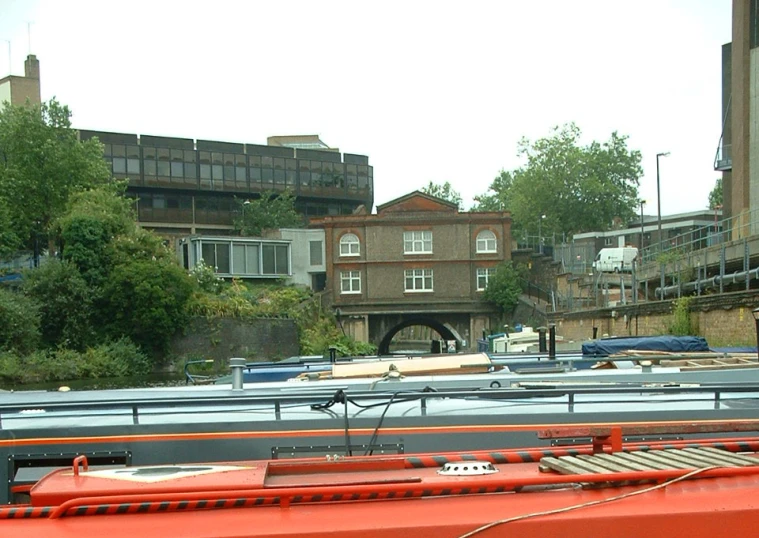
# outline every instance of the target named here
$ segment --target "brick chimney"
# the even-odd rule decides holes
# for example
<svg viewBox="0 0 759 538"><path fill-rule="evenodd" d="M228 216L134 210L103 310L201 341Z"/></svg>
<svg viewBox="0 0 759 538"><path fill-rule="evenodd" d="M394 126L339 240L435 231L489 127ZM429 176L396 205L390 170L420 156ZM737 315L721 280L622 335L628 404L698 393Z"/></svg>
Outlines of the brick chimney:
<svg viewBox="0 0 759 538"><path fill-rule="evenodd" d="M25 62L25 77L37 80L41 79L40 78L40 72L39 61L34 54L29 54Z"/></svg>

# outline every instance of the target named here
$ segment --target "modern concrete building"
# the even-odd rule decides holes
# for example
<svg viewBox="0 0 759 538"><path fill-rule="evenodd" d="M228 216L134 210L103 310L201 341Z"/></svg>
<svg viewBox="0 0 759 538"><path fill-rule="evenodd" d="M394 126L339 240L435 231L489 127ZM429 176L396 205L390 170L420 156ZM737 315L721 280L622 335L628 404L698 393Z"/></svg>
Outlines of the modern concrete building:
<svg viewBox="0 0 759 538"><path fill-rule="evenodd" d="M274 136L268 138L267 145L237 143L84 130L80 130L81 139L98 138L104 145L104 158L109 162L114 178L129 180L127 194L137 199L138 219L141 226L154 230L164 236L178 239L191 235L229 235L238 206L234 200L259 197L261 193L291 191L295 196L296 209L307 219L313 216L350 214L359 206L372 207L374 202L373 169L367 156L340 152L326 144L316 135ZM40 104L40 65L35 55L29 55L25 63L25 76L9 75L0 80L0 102Z"/></svg>
<svg viewBox="0 0 759 538"><path fill-rule="evenodd" d="M32 105L41 103L40 72L39 62L35 55L30 54L25 61L25 76L21 76L9 75L0 79L0 107L6 102L15 105L23 105L28 101Z"/></svg>
<svg viewBox="0 0 759 538"><path fill-rule="evenodd" d="M274 137L274 146L80 130L81 139L98 138L104 145L105 159L109 162L114 178L129 180L127 194L137 198L138 220L141 226L154 230L164 236L179 238L191 235L229 235L233 228L233 219L240 209L235 199L255 198L266 192L283 192L287 189L294 194L296 209L307 218L316 216L350 214L361 205L373 207L373 170L366 155L344 154L331 148L306 149L297 145L281 145L281 138L312 138L318 141L318 137Z"/></svg>
<svg viewBox="0 0 759 538"><path fill-rule="evenodd" d="M722 106L723 130L715 162L715 169L723 173L724 215L734 221L731 226L731 240L759 233L759 0L732 0L732 42L724 45L722 49Z"/></svg>
<svg viewBox="0 0 759 538"><path fill-rule="evenodd" d="M480 298L498 264L511 259L510 214L503 212L473 213L459 211L457 205L417 191L377 207L377 214L357 210L353 215L330 216L314 219L310 226L324 228L326 248L326 283L333 305L343 321L344 328L360 340L379 344L382 339L413 323L437 328L443 325L456 331L456 340L472 342L485 328L491 329L495 308Z"/></svg>

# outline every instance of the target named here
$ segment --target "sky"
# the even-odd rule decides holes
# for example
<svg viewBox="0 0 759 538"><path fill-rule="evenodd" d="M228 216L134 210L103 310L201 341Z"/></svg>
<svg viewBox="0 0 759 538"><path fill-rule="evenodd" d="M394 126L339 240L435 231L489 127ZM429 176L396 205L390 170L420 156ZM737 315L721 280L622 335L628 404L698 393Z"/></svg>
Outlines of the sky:
<svg viewBox="0 0 759 538"><path fill-rule="evenodd" d="M159 0L120 2L72 0L0 0L0 75L23 75L23 62L29 51L40 59L42 100L54 97L71 108L75 128L261 144L271 135L314 134L343 152L367 155L374 170L375 204L382 204L432 183L450 182L469 209L474 196L485 193L501 169L512 170L524 164L517 154L518 140L547 136L555 126L574 121L583 131L583 143L607 140L613 131L629 136L629 147L642 152L641 198L647 201L644 213L656 215L656 153L671 152L660 160L661 207L664 215L705 209L718 175L712 168L721 130L721 46L731 40L731 0L673 0L413 1L217 0L213 2Z"/></svg>

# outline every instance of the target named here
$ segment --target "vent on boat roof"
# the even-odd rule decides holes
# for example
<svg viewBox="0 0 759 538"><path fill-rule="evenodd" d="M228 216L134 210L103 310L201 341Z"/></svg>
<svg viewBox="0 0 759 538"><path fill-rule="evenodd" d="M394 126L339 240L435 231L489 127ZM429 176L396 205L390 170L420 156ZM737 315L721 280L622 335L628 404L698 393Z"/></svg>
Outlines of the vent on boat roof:
<svg viewBox="0 0 759 538"><path fill-rule="evenodd" d="M460 461L458 462L446 463L437 473L441 475L455 476L476 475L483 475L495 473L499 471L490 462L476 461Z"/></svg>

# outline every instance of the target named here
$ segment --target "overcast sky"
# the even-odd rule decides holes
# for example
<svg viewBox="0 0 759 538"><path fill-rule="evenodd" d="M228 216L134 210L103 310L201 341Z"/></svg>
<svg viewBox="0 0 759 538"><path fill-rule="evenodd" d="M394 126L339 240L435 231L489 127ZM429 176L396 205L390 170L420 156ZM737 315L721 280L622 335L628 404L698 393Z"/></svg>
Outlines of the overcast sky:
<svg viewBox="0 0 759 538"><path fill-rule="evenodd" d="M76 128L261 144L271 135L315 134L340 151L367 155L374 168L375 204L381 204L433 182L450 182L470 207L474 195L485 193L499 170L518 168L517 141L524 136L532 139L549 134L551 127L573 120L582 129L585 142L606 140L613 130L629 136L629 147L642 151L644 172L640 187L646 214L656 214L656 152L672 152L661 163L662 214L705 209L717 176L712 166L721 130L721 45L731 40L731 0L683 0L403 1L149 1L112 2L0 0L0 75L23 74L23 60L30 50L41 60L42 99L54 97L71 108ZM11 40L11 63L9 67L7 42Z"/></svg>

